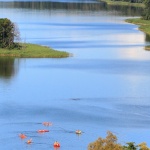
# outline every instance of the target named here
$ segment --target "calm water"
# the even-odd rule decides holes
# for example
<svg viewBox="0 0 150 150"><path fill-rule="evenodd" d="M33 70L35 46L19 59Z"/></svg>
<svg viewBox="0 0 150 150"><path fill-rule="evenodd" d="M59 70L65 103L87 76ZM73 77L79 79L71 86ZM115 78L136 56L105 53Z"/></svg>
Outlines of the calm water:
<svg viewBox="0 0 150 150"><path fill-rule="evenodd" d="M116 134L122 144L131 141L138 143L145 141L150 146L149 138L150 126L150 90L150 52L144 50L144 46L149 44L150 37L137 30L138 26L123 22L127 17L139 16L139 9L131 8L119 8L116 10L112 7L108 7L104 4L98 4L94 1L77 1L67 3L61 0L53 2L34 3L28 2L16 2L0 3L0 17L5 17L9 18L19 26L22 42L28 42L35 43L52 47L55 49L67 51L73 54L73 57L62 59L0 59L0 124L1 128L0 133L0 148L4 150L28 150L41 150L53 149L52 145L55 140L60 141L61 145L60 150L86 150L89 143L95 140L100 136L105 137L106 131L110 130ZM28 137L33 139L33 144L27 145L25 141L18 138L18 133L25 133ZM53 122L53 126L45 128L41 123L45 121ZM50 133L39 134L35 131L46 128L50 130ZM77 136L74 132L76 129L80 129L84 132L81 136Z"/></svg>

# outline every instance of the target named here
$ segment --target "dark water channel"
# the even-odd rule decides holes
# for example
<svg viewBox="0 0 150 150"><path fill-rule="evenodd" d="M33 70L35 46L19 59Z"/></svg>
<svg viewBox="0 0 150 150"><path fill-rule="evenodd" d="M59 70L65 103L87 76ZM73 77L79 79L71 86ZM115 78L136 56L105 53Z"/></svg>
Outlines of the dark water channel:
<svg viewBox="0 0 150 150"><path fill-rule="evenodd" d="M150 146L149 138L150 126L150 75L150 52L144 50L144 47L150 43L150 37L138 30L138 26L123 22L127 18L140 16L142 8L112 6L108 6L104 3L97 3L97 1L85 1L81 0L71 1L48 1L42 2L32 1L0 2L0 17L6 17L10 19L18 25L20 30L22 42L29 42L49 46L55 49L68 51L73 54L73 57L62 59L16 59L0 58L0 124L1 128L0 133L0 148L4 150L24 150L28 149L35 150L41 150L53 149L53 143L55 140L60 141L61 145L60 150L86 150L89 143L95 140L100 136L104 137L109 130L115 133L122 144L131 141L138 143L145 141ZM25 133L28 137L33 139L32 145L27 145L24 140L19 140L18 133ZM44 128L49 129L50 133L38 134L36 130ZM44 127L41 123L45 121L49 121L54 124L50 127ZM81 136L77 136L74 132L76 129L80 129L84 132Z"/></svg>

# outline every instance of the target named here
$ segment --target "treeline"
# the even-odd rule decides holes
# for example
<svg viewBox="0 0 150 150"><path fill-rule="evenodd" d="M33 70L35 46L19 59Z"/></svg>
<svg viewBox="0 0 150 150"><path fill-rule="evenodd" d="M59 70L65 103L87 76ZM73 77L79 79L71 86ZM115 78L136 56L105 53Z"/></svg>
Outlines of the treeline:
<svg viewBox="0 0 150 150"><path fill-rule="evenodd" d="M150 150L150 148L148 148L146 143L145 142L139 143L141 144L136 144L133 142L128 142L124 145L123 145L119 143L118 143L116 135L115 136L112 132L108 131L107 134L106 138L101 138L101 137L96 140L96 141L89 144L88 146L88 150Z"/></svg>
<svg viewBox="0 0 150 150"><path fill-rule="evenodd" d="M141 7L130 6L118 5L107 5L107 3L106 2L88 3L73 3L49 2L6 2L2 2L1 4L0 2L0 7L11 8L16 8L29 9L42 10L46 10L50 12L54 10L58 10L75 11L95 11L110 11L115 13L115 15L123 15L136 16L140 16L142 14L143 10L143 8Z"/></svg>
<svg viewBox="0 0 150 150"><path fill-rule="evenodd" d="M145 7L143 15L142 14L143 19L148 20L150 20L150 0L145 0L144 3L145 3Z"/></svg>
<svg viewBox="0 0 150 150"><path fill-rule="evenodd" d="M113 1L120 1L133 3L144 3L144 0L110 0Z"/></svg>
<svg viewBox="0 0 150 150"><path fill-rule="evenodd" d="M144 3L145 5L144 12L141 14L142 18L142 19L146 20L150 20L150 0L110 0L113 1L119 1L133 3Z"/></svg>
<svg viewBox="0 0 150 150"><path fill-rule="evenodd" d="M30 9L47 10L63 9L68 10L81 10L85 11L90 10L97 11L95 10L100 10L106 7L107 4L104 2L98 3L100 2L88 3L77 3L61 2L57 2L49 1L51 2L39 1L41 2L37 1L33 2L29 1L31 2L21 1L19 2L17 1L13 2L0 2L0 7L11 8L19 8Z"/></svg>

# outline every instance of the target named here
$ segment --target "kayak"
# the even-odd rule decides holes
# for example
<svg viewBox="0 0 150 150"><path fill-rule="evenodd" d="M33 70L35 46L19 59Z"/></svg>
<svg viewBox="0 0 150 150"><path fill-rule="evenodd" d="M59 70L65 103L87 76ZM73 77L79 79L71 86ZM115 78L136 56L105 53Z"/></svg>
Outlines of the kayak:
<svg viewBox="0 0 150 150"><path fill-rule="evenodd" d="M20 134L19 137L22 139L24 139L28 137L24 134Z"/></svg>
<svg viewBox="0 0 150 150"><path fill-rule="evenodd" d="M45 126L52 126L52 123L50 122L43 122L42 124Z"/></svg>
<svg viewBox="0 0 150 150"><path fill-rule="evenodd" d="M25 143L30 144L32 143L32 139L28 139L30 140L26 140L28 141Z"/></svg>
<svg viewBox="0 0 150 150"><path fill-rule="evenodd" d="M75 133L77 134L81 134L83 132L80 130L76 130Z"/></svg>
<svg viewBox="0 0 150 150"><path fill-rule="evenodd" d="M42 129L44 130L38 130L37 132L41 133L48 132L50 131L48 130Z"/></svg>

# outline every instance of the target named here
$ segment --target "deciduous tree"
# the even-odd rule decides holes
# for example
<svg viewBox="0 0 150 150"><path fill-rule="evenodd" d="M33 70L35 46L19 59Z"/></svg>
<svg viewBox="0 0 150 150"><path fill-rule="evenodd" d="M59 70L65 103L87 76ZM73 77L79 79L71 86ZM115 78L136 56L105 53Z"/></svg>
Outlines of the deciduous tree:
<svg viewBox="0 0 150 150"><path fill-rule="evenodd" d="M99 139L94 142L89 144L88 149L89 150L123 150L123 147L119 144L117 142L117 138L114 134L109 131L108 130L106 138L104 138L104 139L100 137Z"/></svg>
<svg viewBox="0 0 150 150"><path fill-rule="evenodd" d="M140 149L138 150L150 150L150 148L148 148L146 143L144 142L142 143L141 143L138 145Z"/></svg>
<svg viewBox="0 0 150 150"><path fill-rule="evenodd" d="M20 36L19 31L16 25L10 21L10 20L6 18L2 18L1 20L0 18L0 47L3 48L10 48L10 49L17 46L17 43L14 42L15 38L19 39Z"/></svg>

